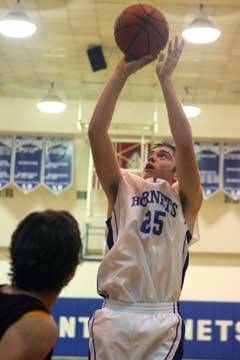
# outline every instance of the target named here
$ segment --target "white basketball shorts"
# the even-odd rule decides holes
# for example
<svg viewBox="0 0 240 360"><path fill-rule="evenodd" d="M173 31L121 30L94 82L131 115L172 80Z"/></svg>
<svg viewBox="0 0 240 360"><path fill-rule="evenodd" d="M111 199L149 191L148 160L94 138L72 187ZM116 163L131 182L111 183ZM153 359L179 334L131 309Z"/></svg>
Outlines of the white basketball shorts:
<svg viewBox="0 0 240 360"><path fill-rule="evenodd" d="M181 360L183 351L184 327L184 323L178 309L178 303L160 303L146 304L142 303L134 304L124 303L107 299L103 308L95 311L89 321L89 332L90 336L89 343L89 360Z"/></svg>

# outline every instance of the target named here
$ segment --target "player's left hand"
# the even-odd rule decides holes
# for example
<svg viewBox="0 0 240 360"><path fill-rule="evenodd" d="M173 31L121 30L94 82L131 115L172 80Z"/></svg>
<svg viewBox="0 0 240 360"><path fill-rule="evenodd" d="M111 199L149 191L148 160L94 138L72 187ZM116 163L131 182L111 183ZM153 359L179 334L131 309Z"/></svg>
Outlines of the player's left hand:
<svg viewBox="0 0 240 360"><path fill-rule="evenodd" d="M136 72L145 66L153 62L158 57L155 57L149 54L144 56L143 57L136 60L131 60L133 61L128 62L124 59L121 59L117 65L116 69L119 71L120 71L125 74L126 74L127 77L132 74Z"/></svg>
<svg viewBox="0 0 240 360"><path fill-rule="evenodd" d="M177 65L179 59L181 55L184 45L184 40L179 40L177 36L176 36L174 41L174 45L172 45L172 41L169 42L167 57L165 61L164 60L164 54L160 53L157 65L156 66L156 71L159 78L160 79L168 77L170 77L172 74Z"/></svg>

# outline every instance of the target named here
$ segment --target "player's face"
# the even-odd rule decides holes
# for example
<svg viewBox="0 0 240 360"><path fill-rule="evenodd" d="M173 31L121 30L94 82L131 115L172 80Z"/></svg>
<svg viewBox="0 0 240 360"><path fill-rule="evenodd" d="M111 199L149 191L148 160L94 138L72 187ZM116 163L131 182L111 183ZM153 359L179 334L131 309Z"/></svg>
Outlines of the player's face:
<svg viewBox="0 0 240 360"><path fill-rule="evenodd" d="M176 179L176 162L173 149L169 147L165 146L160 146L150 150L147 161L144 167L144 178L161 178L167 180L171 185Z"/></svg>

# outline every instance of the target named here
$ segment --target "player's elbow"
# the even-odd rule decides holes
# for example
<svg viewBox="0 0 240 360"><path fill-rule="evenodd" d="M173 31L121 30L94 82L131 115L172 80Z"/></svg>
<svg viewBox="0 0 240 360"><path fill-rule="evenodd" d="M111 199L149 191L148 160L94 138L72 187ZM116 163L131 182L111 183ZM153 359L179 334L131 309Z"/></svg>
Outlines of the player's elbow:
<svg viewBox="0 0 240 360"><path fill-rule="evenodd" d="M98 133L98 131L97 126L91 123L89 124L88 133L88 137L91 143L91 141L93 141L96 137Z"/></svg>
<svg viewBox="0 0 240 360"><path fill-rule="evenodd" d="M98 139L100 135L103 136L105 135L103 134L107 134L108 130L102 123L93 118L92 119L90 122L88 129L88 137L90 141L96 139L97 137Z"/></svg>

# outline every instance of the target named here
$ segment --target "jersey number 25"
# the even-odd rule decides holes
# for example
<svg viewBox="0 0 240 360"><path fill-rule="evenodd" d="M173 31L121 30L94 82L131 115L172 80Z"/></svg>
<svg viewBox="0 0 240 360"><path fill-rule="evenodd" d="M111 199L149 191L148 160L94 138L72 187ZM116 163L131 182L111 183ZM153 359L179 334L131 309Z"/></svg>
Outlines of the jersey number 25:
<svg viewBox="0 0 240 360"><path fill-rule="evenodd" d="M153 213L149 210L145 213L144 219L140 228L140 231L143 233L147 234L152 233L155 235L159 235L162 233L163 227L163 222L162 218L165 217L166 217L166 213L162 211L155 210ZM152 222L152 217L153 219L153 225Z"/></svg>

